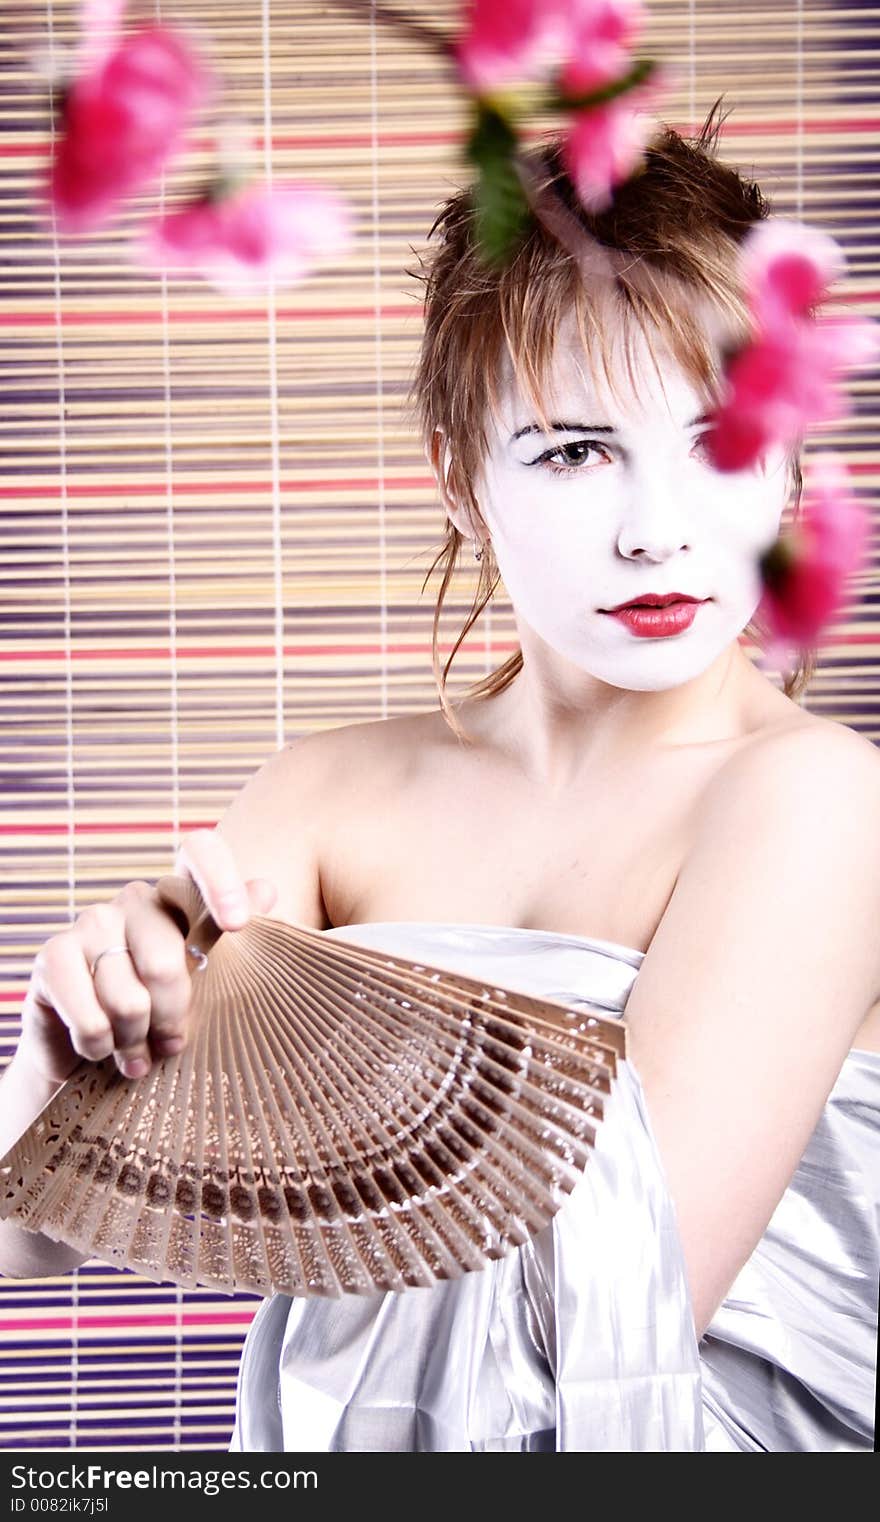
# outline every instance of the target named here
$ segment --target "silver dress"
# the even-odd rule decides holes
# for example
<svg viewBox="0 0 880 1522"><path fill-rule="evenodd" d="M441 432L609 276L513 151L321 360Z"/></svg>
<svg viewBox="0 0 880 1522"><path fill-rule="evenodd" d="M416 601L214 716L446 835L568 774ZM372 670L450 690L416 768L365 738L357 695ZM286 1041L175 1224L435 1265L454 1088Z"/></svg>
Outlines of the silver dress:
<svg viewBox="0 0 880 1522"><path fill-rule="evenodd" d="M235 1424L228 1451L855 1451L872 1449L880 1265L880 1053L849 1053L811 1141L764 1235L698 1344L673 1206L633 1063L622 1063L588 1166L552 1221L535 1237L485 1268L430 1287L335 1299L271 1296L260 1305L245 1340L238 1379ZM504 926L391 921L338 927L324 933L465 973L511 989L543 994L621 1017L644 953L608 941Z"/></svg>

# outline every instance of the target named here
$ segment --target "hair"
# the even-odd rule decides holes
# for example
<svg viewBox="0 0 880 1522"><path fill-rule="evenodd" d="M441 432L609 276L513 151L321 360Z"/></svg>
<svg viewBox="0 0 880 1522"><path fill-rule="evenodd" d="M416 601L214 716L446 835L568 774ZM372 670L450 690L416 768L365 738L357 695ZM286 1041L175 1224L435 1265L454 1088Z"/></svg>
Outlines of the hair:
<svg viewBox="0 0 880 1522"><path fill-rule="evenodd" d="M561 133L521 153L530 177L552 187L579 225L614 253L614 285L585 275L576 257L532 207L504 260L488 263L476 239L477 207L472 185L445 202L427 236L440 238L411 274L425 285L423 339L406 406L430 459L435 428L443 429L450 465L439 472L441 496L465 505L475 527L486 528L474 490L488 446L486 423L490 408L497 417L499 379L508 360L518 384L546 425L542 394L549 379L559 324L573 311L586 358L595 378L593 334L598 340L604 379L614 395L608 335L622 326L631 383L631 341L638 324L656 366L656 336L702 393L711 399L721 378L722 355L733 352L750 334L751 321L738 270L737 249L750 227L771 214L760 187L717 159L720 96L693 141L664 124L650 139L640 169L616 188L610 205L598 213L585 210L563 165L564 141ZM461 643L493 595L501 578L487 531L471 610L441 672L437 646L442 605L460 559L464 536L447 517L445 540L422 585L440 565L443 571L433 618L432 663L443 715L462 742L468 739L445 693L450 669ZM484 699L507 688L523 666L521 648L464 695ZM808 649L784 679L784 695L799 700L815 670L816 650ZM803 486L798 446L787 454L787 472L797 518ZM769 634L757 612L745 630L763 645ZM720 316L723 343L710 334Z"/></svg>

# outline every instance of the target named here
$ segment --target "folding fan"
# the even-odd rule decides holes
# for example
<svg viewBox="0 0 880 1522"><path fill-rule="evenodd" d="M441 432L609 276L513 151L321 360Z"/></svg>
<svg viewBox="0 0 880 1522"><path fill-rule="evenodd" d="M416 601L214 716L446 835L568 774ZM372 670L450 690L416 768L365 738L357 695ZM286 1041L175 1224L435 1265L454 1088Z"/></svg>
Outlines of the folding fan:
<svg viewBox="0 0 880 1522"><path fill-rule="evenodd" d="M362 1294L424 1286L480 1268L539 1231L554 1215L586 1166L626 1042L625 1025L605 1014L484 984L481 980L257 915L238 931L221 932L191 879L168 875L155 885L194 957L189 1043L180 1054L155 1061L147 1077L131 1081L112 1058L82 1061L0 1163L0 1216L159 1283L292 1296Z"/></svg>

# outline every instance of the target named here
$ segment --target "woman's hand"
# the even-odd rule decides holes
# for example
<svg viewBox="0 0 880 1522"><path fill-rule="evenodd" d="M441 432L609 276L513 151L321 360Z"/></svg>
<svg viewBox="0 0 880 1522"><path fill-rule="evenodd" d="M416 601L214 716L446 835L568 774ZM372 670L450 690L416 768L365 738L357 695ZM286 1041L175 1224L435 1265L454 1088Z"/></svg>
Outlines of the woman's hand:
<svg viewBox="0 0 880 1522"><path fill-rule="evenodd" d="M188 1015L192 983L184 936L147 881L134 881L126 884L112 900L85 907L71 927L47 939L36 955L22 1012L22 1031L17 1052L39 1078L58 1085L66 1080L83 1057L98 1062L113 1053L121 1072L132 1079L145 1075L154 1057L177 1055L189 1040ZM175 863L174 873L194 879L214 920L222 930L242 929L252 914L267 914L277 898L277 887L265 878L241 879L228 843L217 830L201 829L185 836ZM104 948L125 943L132 953L101 957L93 979L89 968Z"/></svg>

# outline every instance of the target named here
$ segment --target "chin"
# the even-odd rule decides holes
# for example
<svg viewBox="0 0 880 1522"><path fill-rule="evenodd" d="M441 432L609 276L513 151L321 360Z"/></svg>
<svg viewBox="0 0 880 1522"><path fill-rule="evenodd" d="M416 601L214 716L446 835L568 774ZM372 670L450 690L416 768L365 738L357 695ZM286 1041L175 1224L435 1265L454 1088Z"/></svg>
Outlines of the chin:
<svg viewBox="0 0 880 1522"><path fill-rule="evenodd" d="M685 684L701 674L698 669L681 674L673 675L667 672L664 676L658 675L653 679L643 675L635 676L625 680L619 676L614 679L607 677L600 678L609 686L616 687L623 691L632 691L655 692L671 690Z"/></svg>
<svg viewBox="0 0 880 1522"><path fill-rule="evenodd" d="M682 642L673 648L673 639L654 642L644 640L639 642L640 648L631 652L624 659L618 651L612 656L605 651L605 658L577 661L581 668L607 685L630 691L663 691L682 685L703 674L720 656L728 641L721 645L714 642L710 648L705 644L687 649Z"/></svg>

